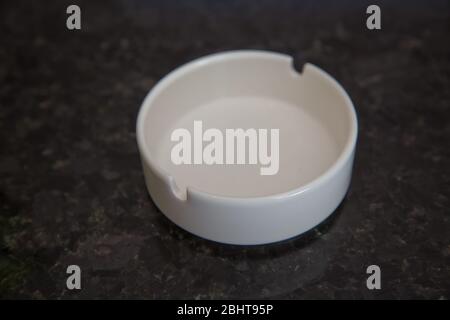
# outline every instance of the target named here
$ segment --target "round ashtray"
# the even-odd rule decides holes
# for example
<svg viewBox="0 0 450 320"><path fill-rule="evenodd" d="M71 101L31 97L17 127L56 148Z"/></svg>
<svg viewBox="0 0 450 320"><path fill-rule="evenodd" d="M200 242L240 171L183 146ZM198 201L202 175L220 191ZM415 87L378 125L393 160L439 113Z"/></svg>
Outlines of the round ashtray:
<svg viewBox="0 0 450 320"><path fill-rule="evenodd" d="M182 228L201 237L223 243L249 245L275 242L296 236L316 226L330 215L344 198L350 182L357 135L357 119L353 105L348 95L335 79L316 66L306 63L301 72L297 72L289 55L262 51L231 51L203 57L178 68L162 79L149 93L142 104L137 121L137 139L143 166L146 186L154 202L169 219Z"/></svg>

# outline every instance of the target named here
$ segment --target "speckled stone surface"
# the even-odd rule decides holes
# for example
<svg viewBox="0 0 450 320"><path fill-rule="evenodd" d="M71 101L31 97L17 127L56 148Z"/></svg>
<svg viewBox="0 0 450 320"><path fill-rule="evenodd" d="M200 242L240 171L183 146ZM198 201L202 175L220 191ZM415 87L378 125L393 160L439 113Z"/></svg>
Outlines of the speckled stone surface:
<svg viewBox="0 0 450 320"><path fill-rule="evenodd" d="M415 298L450 299L450 44L450 6L446 1L376 2L382 9L382 31L370 31L365 28L367 3L351 1L186 1L178 5L173 1L75 1L82 8L82 31L68 31L65 27L67 1L3 1L0 8L0 298L286 298L293 299L316 298ZM196 57L218 51L243 48L264 49L300 55L331 73L348 91L357 109L360 129L353 180L348 195L337 211L322 225L301 237L269 246L241 247L216 244L190 235L172 224L159 212L146 192L135 139L135 122L139 106L147 92L163 76L177 66ZM82 269L82 290L66 290L66 266L77 263ZM366 267L372 264L380 265L382 273L382 290L371 291L366 288Z"/></svg>

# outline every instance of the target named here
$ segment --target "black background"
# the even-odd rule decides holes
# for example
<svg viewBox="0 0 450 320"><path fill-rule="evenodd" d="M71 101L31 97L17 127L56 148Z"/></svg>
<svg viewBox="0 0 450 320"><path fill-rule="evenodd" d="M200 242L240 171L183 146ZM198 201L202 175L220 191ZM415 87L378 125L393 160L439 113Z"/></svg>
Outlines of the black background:
<svg viewBox="0 0 450 320"><path fill-rule="evenodd" d="M0 298L270 298L287 299L308 298L417 298L448 299L450 294L449 140L450 94L450 6L448 1L376 1L382 12L382 30L368 31L365 25L369 2L359 1L116 1L1 1L0 9ZM319 227L298 238L268 246L240 247L221 245L192 236L170 223L155 207L145 189L135 138L135 121L140 104L146 94L159 79L178 65L205 54L232 49L264 49L300 55L332 74L348 92L356 107L360 127L353 179L348 195L334 215ZM77 263L82 269L82 291L66 290L66 266ZM71 3L79 4L82 14L82 31L69 31L66 27L66 8ZM372 264L380 265L382 272L382 290L371 291L366 288L366 267Z"/></svg>

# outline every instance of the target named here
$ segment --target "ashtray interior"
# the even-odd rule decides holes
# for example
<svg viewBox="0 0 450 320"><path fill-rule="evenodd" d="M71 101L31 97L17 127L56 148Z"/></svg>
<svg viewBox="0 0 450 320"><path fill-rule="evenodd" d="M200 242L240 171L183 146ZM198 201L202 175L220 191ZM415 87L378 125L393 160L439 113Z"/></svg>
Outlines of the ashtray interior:
<svg viewBox="0 0 450 320"><path fill-rule="evenodd" d="M320 69L310 64L305 64L301 73L294 69L291 57L277 53L239 52L225 56L212 56L191 63L169 74L153 92L152 105L145 113L145 143L152 160L161 171L172 177L180 193L184 194L189 187L209 194L233 197L260 197L285 193L303 187L329 170L341 155L350 138L353 124L349 109L339 86L333 79ZM187 129L191 134L191 151L193 159L195 133L204 132L212 128L224 134L223 158L226 163L226 129L256 129L268 129L268 156L271 150L270 129L278 129L278 164L274 156L266 166L258 159L257 163L248 163L250 149L246 148L246 164L194 164L175 164L171 156L176 143L172 138L174 131L181 128ZM273 174L261 175L261 167L271 168ZM195 122L202 124L201 131L194 131ZM201 141L202 151L211 142ZM264 138L258 135L259 142Z"/></svg>

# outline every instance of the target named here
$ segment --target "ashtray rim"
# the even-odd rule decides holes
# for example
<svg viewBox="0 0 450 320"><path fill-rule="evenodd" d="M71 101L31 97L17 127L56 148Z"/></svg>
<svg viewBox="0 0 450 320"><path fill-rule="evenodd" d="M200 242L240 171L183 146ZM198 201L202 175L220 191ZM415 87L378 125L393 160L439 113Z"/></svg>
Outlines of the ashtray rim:
<svg viewBox="0 0 450 320"><path fill-rule="evenodd" d="M169 185L175 193L179 192L173 177L160 166L153 158L145 139L145 123L148 113L151 108L156 97L165 89L169 87L177 79L189 73L199 67L225 61L223 60L239 59L251 57L267 57L283 59L288 59L291 64L293 64L293 58L288 55L271 51L255 50L235 50L216 53L201 57L191 61L176 68L170 72L160 80L156 84L148 93L142 103L137 117L136 132L138 147L142 158L151 169L155 173ZM339 82L326 72L320 68L310 63L305 63L303 69L308 68L319 74L332 86L336 89L343 98L350 117L349 125L350 123L349 133L344 146L338 157L326 170L309 182L298 187L288 191L261 196L246 196L240 197L217 194L197 189L191 186L187 186L183 194L177 196L182 200L186 200L191 192L195 192L196 196L211 198L217 201L250 202L256 201L261 202L285 199L302 193L308 190L316 188L325 183L337 173L347 162L353 154L356 145L358 133L358 123L355 108L349 96Z"/></svg>

